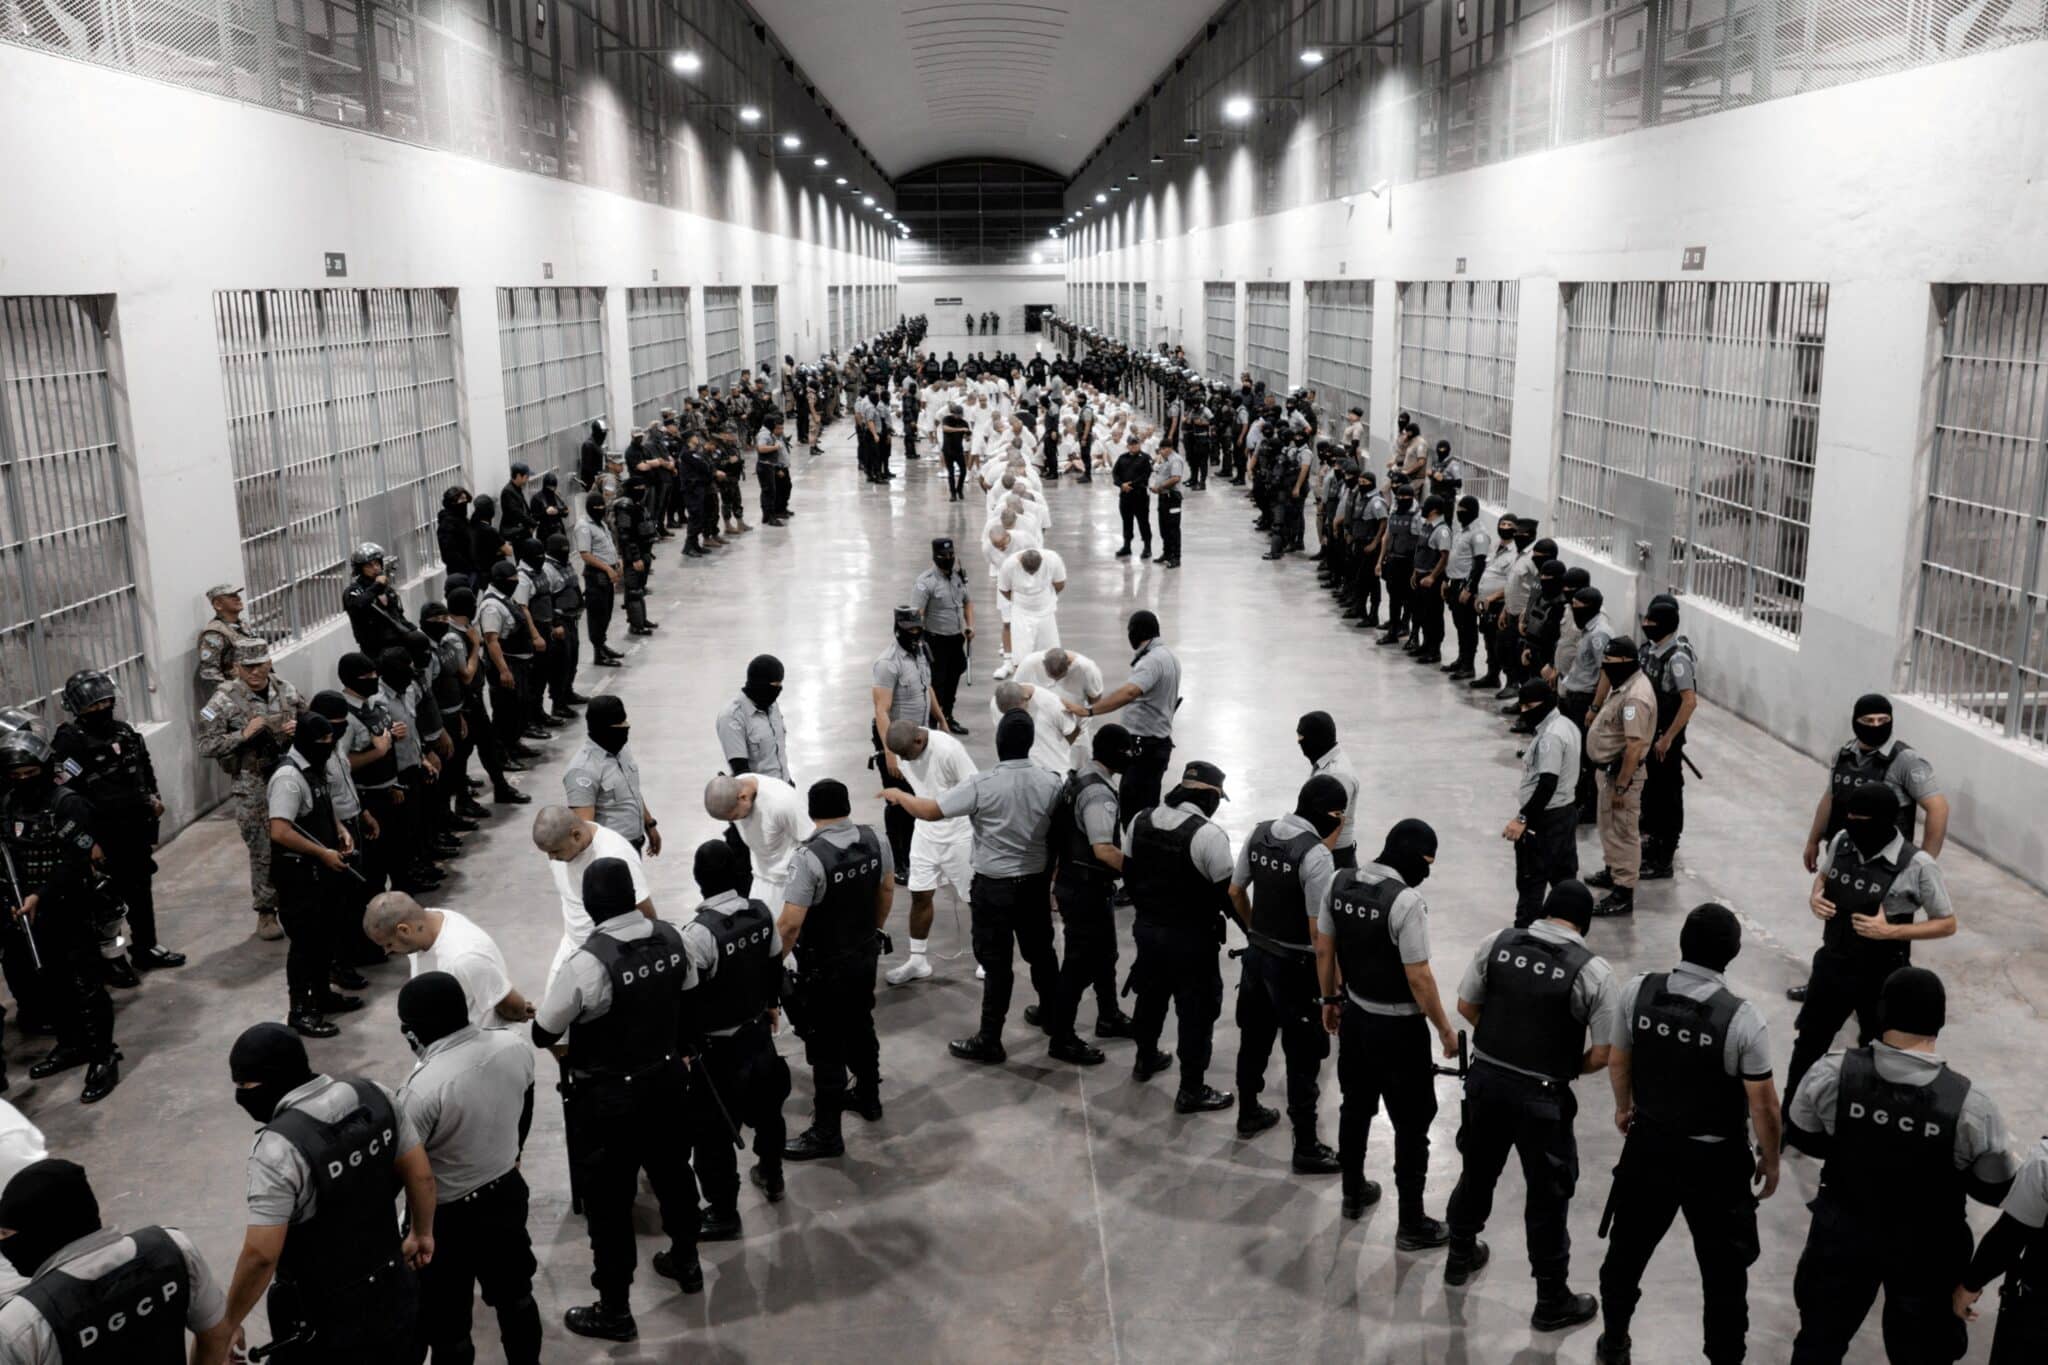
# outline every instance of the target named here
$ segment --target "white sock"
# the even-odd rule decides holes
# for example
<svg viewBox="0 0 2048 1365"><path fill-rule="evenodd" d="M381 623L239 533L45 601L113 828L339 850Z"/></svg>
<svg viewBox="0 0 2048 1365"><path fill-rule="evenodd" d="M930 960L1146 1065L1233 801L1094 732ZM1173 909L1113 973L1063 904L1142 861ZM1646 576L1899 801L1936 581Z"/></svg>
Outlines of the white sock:
<svg viewBox="0 0 2048 1365"><path fill-rule="evenodd" d="M912 957L924 957L926 953L928 940L915 938L909 938L909 952Z"/></svg>

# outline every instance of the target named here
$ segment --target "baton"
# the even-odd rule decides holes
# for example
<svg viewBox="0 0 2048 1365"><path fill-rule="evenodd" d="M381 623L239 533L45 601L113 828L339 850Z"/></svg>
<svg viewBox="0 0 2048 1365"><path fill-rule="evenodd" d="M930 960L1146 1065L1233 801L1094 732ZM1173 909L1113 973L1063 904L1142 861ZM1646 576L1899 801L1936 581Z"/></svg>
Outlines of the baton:
<svg viewBox="0 0 2048 1365"><path fill-rule="evenodd" d="M289 823L292 830L320 848L323 852L332 851L294 821ZM343 869L364 885L368 885L367 879L345 862L346 855L344 855Z"/></svg>
<svg viewBox="0 0 2048 1365"><path fill-rule="evenodd" d="M1457 1036L1457 1061L1453 1067L1438 1063L1433 1066L1433 1073L1438 1076L1452 1077L1462 1082L1467 1081L1469 1074L1469 1059L1468 1036L1464 1030L1459 1030Z"/></svg>
<svg viewBox="0 0 2048 1365"><path fill-rule="evenodd" d="M734 1121L709 1073L708 1067L695 1064L703 1060L702 1052L685 1059L686 1068L692 1070L710 1096L736 1148L744 1151L744 1143Z"/></svg>
<svg viewBox="0 0 2048 1365"><path fill-rule="evenodd" d="M4 858L6 874L18 908L26 902L22 895L11 852L4 843L0 843L0 858ZM17 920L28 942L34 968L38 973L42 970L43 964L33 930L31 917L23 913Z"/></svg>
<svg viewBox="0 0 2048 1365"><path fill-rule="evenodd" d="M1698 780L1704 781L1704 775L1686 752L1681 748L1680 753L1681 760L1685 767L1691 771Z"/></svg>
<svg viewBox="0 0 2048 1365"><path fill-rule="evenodd" d="M253 1365L268 1358L280 1349L310 1343L315 1336L304 1328L289 1336L273 1340L267 1343L249 1348L243 1358Z"/></svg>

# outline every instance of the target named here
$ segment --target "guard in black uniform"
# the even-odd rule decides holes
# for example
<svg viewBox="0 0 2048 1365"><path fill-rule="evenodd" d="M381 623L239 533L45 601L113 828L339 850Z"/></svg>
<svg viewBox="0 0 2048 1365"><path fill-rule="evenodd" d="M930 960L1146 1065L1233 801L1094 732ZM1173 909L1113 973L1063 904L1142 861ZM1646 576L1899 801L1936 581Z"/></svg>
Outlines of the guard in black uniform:
<svg viewBox="0 0 2048 1365"><path fill-rule="evenodd" d="M1137 954L1127 987L1136 997L1131 1029L1139 1049L1132 1074L1140 1083L1165 1070L1176 1058L1157 1049L1169 1001L1177 1016L1180 1085L1174 1101L1176 1112L1186 1114L1227 1109L1235 1098L1206 1084L1205 1075L1212 1053L1214 1023L1220 1015L1223 992L1219 958L1231 905L1229 890L1233 868L1227 836L1212 818L1224 794L1225 773L1213 764L1198 760L1187 763L1180 783L1167 793L1163 804L1139 811L1124 834L1124 878L1135 908L1133 935Z"/></svg>
<svg viewBox="0 0 2048 1365"><path fill-rule="evenodd" d="M1684 1213L1699 1268L1704 1307L1704 1359L1712 1365L1737 1365L1746 1358L1747 1270L1759 1255L1756 1204L1776 1191L1779 1167L1779 1103L1771 1072L1768 1034L1760 1012L1727 989L1722 975L1742 944L1741 926L1727 907L1709 902L1692 910L1680 933L1681 963L1675 971L1641 975L1624 987L1617 1016L1611 1064L1620 1122L1627 1135L1610 1196L1611 1240L1600 1274L1603 1330L1595 1351L1600 1365L1630 1365L1629 1328L1649 1261L1678 1213Z"/></svg>
<svg viewBox="0 0 2048 1365"><path fill-rule="evenodd" d="M95 814L86 797L54 782L52 749L31 729L0 733L0 772L7 780L0 794L0 847L5 863L0 895L10 920L0 927L7 978L23 1011L55 1023L57 1046L29 1068L30 1079L42 1079L83 1064L87 1068L80 1100L90 1104L107 1096L119 1081L121 1055L113 1040L113 1008L103 980L96 922L98 900L91 860Z"/></svg>
<svg viewBox="0 0 2048 1365"><path fill-rule="evenodd" d="M578 1335L624 1342L638 1338L628 1299L637 1263L632 1209L643 1169L658 1201L661 1225L672 1246L652 1259L656 1273L677 1281L686 1293L700 1292L704 1281L696 1250L700 1213L689 1155L688 1077L681 1038L687 955L678 928L637 911L631 872L620 859L600 858L583 873L583 901L596 929L557 974L533 1022L535 1045L553 1049L567 1032L562 1089L569 1160L591 1238L597 1303L568 1309L563 1325Z"/></svg>
<svg viewBox="0 0 2048 1365"><path fill-rule="evenodd" d="M781 995L781 954L771 910L740 893L747 869L725 840L709 840L697 846L692 873L704 899L682 933L693 971L693 983L684 995L685 1031L699 1048L693 1070L692 1136L696 1170L707 1207L699 1232L699 1241L733 1240L740 1235L736 1146L740 1127L751 1128L756 1160L749 1177L772 1203L783 1198L784 1103L792 1086L789 1069L775 1048L770 1021Z"/></svg>
<svg viewBox="0 0 2048 1365"><path fill-rule="evenodd" d="M1112 722L1101 727L1092 738L1092 759L1070 775L1053 815L1050 839L1054 865L1053 896L1064 931L1057 993L1045 1010L1026 1009L1027 1022L1039 1022L1052 1040L1049 1050L1056 1059L1091 1066L1106 1060L1101 1050L1083 1041L1074 1028L1081 997L1092 987L1097 1001L1095 1034L1099 1039L1129 1036L1131 1020L1118 1009L1116 979L1117 944L1112 899L1124 859L1117 838L1117 800L1114 779L1128 764L1131 750L1129 733Z"/></svg>
<svg viewBox="0 0 2048 1365"><path fill-rule="evenodd" d="M93 805L96 832L111 893L125 908L132 944L127 960L140 970L184 966L186 957L158 944L153 894L154 852L163 808L148 747L138 731L114 715L118 691L110 676L89 668L71 675L60 698L73 719L58 728L51 743L58 773L68 787L82 793Z"/></svg>
<svg viewBox="0 0 2048 1365"><path fill-rule="evenodd" d="M1343 1215L1358 1219L1380 1196L1380 1186L1364 1178L1364 1158L1371 1121L1383 1100L1394 1129L1395 1175L1399 1206L1397 1247L1410 1251L1440 1246L1448 1240L1447 1226L1424 1211L1430 1128L1437 1111L1429 1028L1433 1026L1445 1057L1457 1054L1457 1038L1444 1010L1430 963L1426 903L1415 889L1429 876L1437 851L1437 834L1425 821L1406 818L1391 828L1376 859L1362 867L1337 870L1316 944L1325 1029L1340 1039L1338 1074L1342 1097L1339 1124L1339 1159L1343 1169Z"/></svg>
<svg viewBox="0 0 2048 1365"><path fill-rule="evenodd" d="M405 644L419 632L405 616L402 601L386 575L386 551L373 542L364 542L351 553L353 577L343 596L343 606L360 651L373 657L384 647Z"/></svg>
<svg viewBox="0 0 2048 1365"><path fill-rule="evenodd" d="M871 1123L882 1118L878 1042L873 1019L875 977L895 885L891 850L872 827L851 823L850 796L842 782L825 778L808 789L808 812L817 829L793 855L777 925L781 953L796 951L796 975L790 1013L814 1076L814 1117L811 1126L784 1146L786 1160L803 1161L844 1155L840 1113L849 1108Z"/></svg>
<svg viewBox="0 0 2048 1365"><path fill-rule="evenodd" d="M1238 1135L1248 1138L1279 1123L1280 1113L1257 1103L1274 1040L1279 1039L1285 1059L1288 1116L1294 1131L1293 1171L1303 1174L1336 1174L1340 1169L1336 1152L1316 1138L1319 1069L1330 1049L1320 1018L1314 924L1324 910L1335 868L1330 851L1342 827L1348 797L1337 778L1318 774L1302 786L1293 814L1259 824L1240 853L1229 896L1250 942L1243 955L1236 1014L1241 1036L1236 1072L1239 1097Z"/></svg>

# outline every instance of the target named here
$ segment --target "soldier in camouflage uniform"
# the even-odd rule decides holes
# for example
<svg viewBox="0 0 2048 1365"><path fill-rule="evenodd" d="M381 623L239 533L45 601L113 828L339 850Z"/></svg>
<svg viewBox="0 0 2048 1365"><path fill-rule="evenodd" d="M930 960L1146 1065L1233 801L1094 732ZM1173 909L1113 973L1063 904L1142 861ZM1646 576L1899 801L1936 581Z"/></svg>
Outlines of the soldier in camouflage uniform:
<svg viewBox="0 0 2048 1365"><path fill-rule="evenodd" d="M288 744L306 704L292 683L273 676L269 645L260 642L238 648L234 678L218 687L200 713L195 736L200 753L215 760L232 779L230 798L239 832L249 850L253 907L258 916L257 936L271 941L283 936L277 917L277 894L268 873L271 848L268 825L267 780Z"/></svg>
<svg viewBox="0 0 2048 1365"><path fill-rule="evenodd" d="M197 684L194 694L202 703L231 676L236 650L243 645L262 643L261 639L241 624L243 605L240 585L220 584L207 590L206 595L215 615L200 629L197 644Z"/></svg>

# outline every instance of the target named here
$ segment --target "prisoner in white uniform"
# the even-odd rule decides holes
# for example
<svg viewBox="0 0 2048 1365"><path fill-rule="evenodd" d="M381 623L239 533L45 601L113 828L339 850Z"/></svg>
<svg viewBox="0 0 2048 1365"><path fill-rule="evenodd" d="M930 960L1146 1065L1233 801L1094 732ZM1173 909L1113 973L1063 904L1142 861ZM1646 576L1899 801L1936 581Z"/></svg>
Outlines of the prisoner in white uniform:
<svg viewBox="0 0 2048 1365"><path fill-rule="evenodd" d="M792 855L812 831L804 800L788 782L753 774L736 778L720 775L706 787L705 809L714 819L731 821L751 854L753 883L749 896L779 913L782 908Z"/></svg>
<svg viewBox="0 0 2048 1365"><path fill-rule="evenodd" d="M1072 767L1071 746L1079 731L1078 717L1067 711L1056 689L1050 686L1028 686L1012 680L999 684L991 700L991 721L997 725L1008 710L1022 709L1031 717L1034 729L1034 743L1029 756L1032 761L1054 772L1065 773Z"/></svg>
<svg viewBox="0 0 2048 1365"><path fill-rule="evenodd" d="M594 822L574 822L590 835L588 842L565 861L556 857L571 841L543 851L549 853L549 865L560 903L563 933L549 970L546 984L550 987L564 964L593 932L595 925L582 902L583 874L592 863L603 858L616 858L626 863L631 873L636 903L645 911L651 911L651 895L639 855L625 837ZM563 815L575 820L564 808Z"/></svg>
<svg viewBox="0 0 2048 1365"><path fill-rule="evenodd" d="M1085 707L1105 694L1105 683L1099 666L1087 656L1065 649L1046 649L1019 659L1013 680L1034 687L1045 686L1060 698ZM1075 768L1092 758L1091 742L1096 721L1082 720L1079 732L1069 749L1070 765ZM1052 657L1061 660L1062 672L1056 677L1048 662Z"/></svg>
<svg viewBox="0 0 2048 1365"><path fill-rule="evenodd" d="M1003 564L998 576L998 590L1010 602L1011 652L1018 659L1058 645L1057 601L1066 584L1066 565L1057 551L1035 548L1017 552Z"/></svg>
<svg viewBox="0 0 2048 1365"><path fill-rule="evenodd" d="M920 821L915 825L910 850L907 888L914 894L935 891L942 882L950 883L962 904L970 901L972 828L967 816L934 821ZM899 767L915 795L935 800L947 790L970 779L979 769L958 739L943 731L924 729L925 748L917 758L899 758Z"/></svg>

